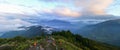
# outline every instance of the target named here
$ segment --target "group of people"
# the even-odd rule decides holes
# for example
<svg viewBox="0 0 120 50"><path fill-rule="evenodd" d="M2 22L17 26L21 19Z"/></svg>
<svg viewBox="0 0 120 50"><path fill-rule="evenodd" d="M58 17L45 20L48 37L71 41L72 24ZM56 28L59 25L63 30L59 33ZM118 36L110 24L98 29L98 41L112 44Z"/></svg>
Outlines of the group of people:
<svg viewBox="0 0 120 50"><path fill-rule="evenodd" d="M30 46L29 50L45 50L42 45L40 45L35 41L33 45L30 45Z"/></svg>
<svg viewBox="0 0 120 50"><path fill-rule="evenodd" d="M54 38L50 37L46 37L45 41L46 45L41 44L43 43L39 44L37 43L39 42L35 41L32 46L31 44L29 50L63 50L63 48L58 49L57 45L56 44L56 40L55 42ZM52 46L52 47L51 48L51 46Z"/></svg>

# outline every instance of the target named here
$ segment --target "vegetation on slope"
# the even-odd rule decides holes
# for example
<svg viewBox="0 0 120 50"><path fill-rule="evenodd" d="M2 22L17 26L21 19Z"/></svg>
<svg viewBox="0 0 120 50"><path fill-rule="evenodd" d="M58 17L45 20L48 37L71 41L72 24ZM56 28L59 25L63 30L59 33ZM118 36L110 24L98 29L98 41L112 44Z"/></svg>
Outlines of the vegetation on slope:
<svg viewBox="0 0 120 50"><path fill-rule="evenodd" d="M61 49L66 50L120 50L118 47L111 46L107 44L100 43L92 40L86 39L88 38L83 38L82 36L75 34L74 34L69 31L62 31L58 32L53 32L52 34L45 36L39 36L31 38L26 38L18 36L13 38L0 39L0 50L30 50L34 49L32 50L38 49L37 47L39 47L39 50L40 49L51 50L49 49L54 50L61 50L59 49L63 50Z"/></svg>

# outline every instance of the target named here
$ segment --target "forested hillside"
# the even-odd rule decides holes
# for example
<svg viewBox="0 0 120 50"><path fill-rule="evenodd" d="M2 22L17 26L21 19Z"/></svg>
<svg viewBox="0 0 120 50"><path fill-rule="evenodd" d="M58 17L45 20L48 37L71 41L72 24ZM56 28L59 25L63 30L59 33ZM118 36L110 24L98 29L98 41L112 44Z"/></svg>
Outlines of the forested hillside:
<svg viewBox="0 0 120 50"><path fill-rule="evenodd" d="M85 38L82 37L82 36L75 34L74 34L69 31L61 31L59 32L53 32L52 34L40 36L35 37L31 38L27 38L18 36L13 38L9 38L3 39L1 37L0 42L0 50L35 50L39 49L40 50L40 49L43 50L41 49L46 50L120 50L120 48L106 44L98 42Z"/></svg>

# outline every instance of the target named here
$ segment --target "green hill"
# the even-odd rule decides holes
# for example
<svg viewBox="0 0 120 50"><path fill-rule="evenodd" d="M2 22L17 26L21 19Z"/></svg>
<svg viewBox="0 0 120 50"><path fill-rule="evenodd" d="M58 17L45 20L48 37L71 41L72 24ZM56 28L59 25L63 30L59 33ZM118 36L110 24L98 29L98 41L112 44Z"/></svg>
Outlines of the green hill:
<svg viewBox="0 0 120 50"><path fill-rule="evenodd" d="M0 39L0 50L38 50L42 49L47 50L120 50L120 48L106 44L98 42L85 38L82 37L82 36L74 34L69 31L62 31L58 32L53 32L52 34L45 36L41 36L30 38L18 37L20 36L12 38L8 39L10 38L4 39Z"/></svg>

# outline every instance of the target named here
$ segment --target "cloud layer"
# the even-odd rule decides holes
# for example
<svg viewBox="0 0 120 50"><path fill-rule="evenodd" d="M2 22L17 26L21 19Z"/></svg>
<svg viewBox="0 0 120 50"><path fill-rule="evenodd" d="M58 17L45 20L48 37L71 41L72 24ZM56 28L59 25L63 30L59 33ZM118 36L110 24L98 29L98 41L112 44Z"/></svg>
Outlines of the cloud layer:
<svg viewBox="0 0 120 50"><path fill-rule="evenodd" d="M93 14L93 15L105 15L106 13L105 11L113 3L114 0L41 0L41 1L45 1L45 2L58 2L58 3L67 3L69 5L69 4L73 4L76 9L78 9L78 11L80 11L80 14L83 14L83 15L90 15L90 14ZM82 11L81 11L82 8ZM79 9L80 9L80 10ZM77 13L77 12L76 12ZM74 13L73 14L74 14Z"/></svg>
<svg viewBox="0 0 120 50"><path fill-rule="evenodd" d="M6 13L15 14L23 14L28 15L37 14L37 12L34 12L36 11L28 7L18 5L8 4L0 4L0 14Z"/></svg>
<svg viewBox="0 0 120 50"><path fill-rule="evenodd" d="M18 27L26 26L26 27L34 25L31 23L27 22L20 19L7 19L3 17L0 17L1 21L0 19L0 25L1 29L0 27L0 32L7 31L18 30L22 30L22 27L21 29Z"/></svg>
<svg viewBox="0 0 120 50"><path fill-rule="evenodd" d="M63 16L77 17L83 15L92 15L90 14L97 15L102 15L106 14L105 10L109 7L112 2L113 4L113 0L34 0L39 3L38 5L34 3L29 5L26 5L30 2L27 3L27 2L23 4L18 3L20 4L14 4L4 3L0 4L0 13L10 13L25 14L34 14L39 15L36 13L40 12L38 13L45 13L40 11L43 11L44 9L48 11L44 11L49 13L53 12L51 13L56 14ZM54 5L55 6L50 5L46 6L48 5L42 4L41 5L42 2L48 4L46 3L50 3ZM35 6L30 7L28 6L33 5ZM8 0L3 1L6 2L10 0ZM58 4L53 4L53 3L57 3ZM0 1L0 2L4 2L2 1Z"/></svg>
<svg viewBox="0 0 120 50"><path fill-rule="evenodd" d="M59 19L64 17L67 21L66 17L79 17L83 15L107 15L105 11L106 11L106 10L114 0L0 0L0 25L1 29L0 27L0 32L3 31L8 30L6 31L11 30L18 30L18 27L25 26L29 26L34 25L34 24L27 21L27 19L30 19L32 22L32 19L38 19L35 21L42 19L42 18L51 19L59 18ZM47 16L43 16L43 14L45 15ZM53 17L54 16L56 17ZM14 29L11 29L12 28Z"/></svg>
<svg viewBox="0 0 120 50"><path fill-rule="evenodd" d="M82 13L83 11L84 14L88 14L86 13L91 14L91 13L95 14L100 15L98 14L102 15L100 14L105 14L105 11L108 7L108 5L109 7L112 2L113 4L113 0L76 0L75 3L76 6L84 8L83 9Z"/></svg>
<svg viewBox="0 0 120 50"><path fill-rule="evenodd" d="M43 13L55 14L59 16L68 17L77 17L81 15L79 11L76 11L66 7L57 7L53 9L45 9L44 8Z"/></svg>

